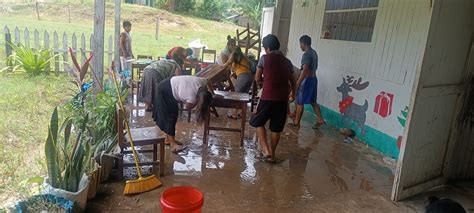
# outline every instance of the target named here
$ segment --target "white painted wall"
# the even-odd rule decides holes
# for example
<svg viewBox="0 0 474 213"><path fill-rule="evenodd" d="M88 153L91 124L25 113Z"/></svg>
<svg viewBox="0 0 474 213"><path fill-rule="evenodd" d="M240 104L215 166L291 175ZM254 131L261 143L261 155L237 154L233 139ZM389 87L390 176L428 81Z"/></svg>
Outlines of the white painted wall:
<svg viewBox="0 0 474 213"><path fill-rule="evenodd" d="M370 81L369 87L362 91L353 91L350 95L354 97L354 103L362 105L366 99L369 104L366 125L376 129L394 138L403 134L403 128L397 120L401 110L408 106L414 78L415 71L420 68L421 60L426 43L430 17L430 0L380 0L372 42L368 43L321 39L321 30L326 0L318 0L310 1L306 7L302 7L304 0L294 0L287 55L296 66L300 65L302 53L299 47L299 37L306 34L313 38L313 46L319 54L319 67L317 74L319 82L318 90L318 102L334 111L339 112L339 101L341 101L341 94L336 89L342 82L342 77L349 75L363 78L363 82ZM374 112L375 98L382 91L395 94L392 109L390 117L382 118Z"/></svg>

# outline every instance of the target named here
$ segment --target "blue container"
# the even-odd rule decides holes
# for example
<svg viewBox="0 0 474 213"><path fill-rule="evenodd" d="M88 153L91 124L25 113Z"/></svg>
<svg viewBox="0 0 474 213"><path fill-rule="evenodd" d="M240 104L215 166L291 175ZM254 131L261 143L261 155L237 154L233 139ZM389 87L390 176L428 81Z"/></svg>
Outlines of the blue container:
<svg viewBox="0 0 474 213"><path fill-rule="evenodd" d="M46 194L44 195L36 195L31 197L26 200L18 202L15 206L16 211L19 213L29 213L29 211L27 211L27 206L28 206L35 203L36 202L47 202L53 204L54 204L65 210L65 212L69 213L80 212L80 208L78 204L76 202L68 200L50 194Z"/></svg>

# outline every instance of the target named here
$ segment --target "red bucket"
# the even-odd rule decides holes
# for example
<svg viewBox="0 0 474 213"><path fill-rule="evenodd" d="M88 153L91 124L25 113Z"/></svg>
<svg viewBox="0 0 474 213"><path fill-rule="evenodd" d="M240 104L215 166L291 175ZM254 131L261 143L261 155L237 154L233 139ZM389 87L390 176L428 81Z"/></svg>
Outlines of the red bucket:
<svg viewBox="0 0 474 213"><path fill-rule="evenodd" d="M163 213L200 213L204 200L202 192L195 188L190 186L181 186L179 187L174 187L166 189L162 194L160 202Z"/></svg>

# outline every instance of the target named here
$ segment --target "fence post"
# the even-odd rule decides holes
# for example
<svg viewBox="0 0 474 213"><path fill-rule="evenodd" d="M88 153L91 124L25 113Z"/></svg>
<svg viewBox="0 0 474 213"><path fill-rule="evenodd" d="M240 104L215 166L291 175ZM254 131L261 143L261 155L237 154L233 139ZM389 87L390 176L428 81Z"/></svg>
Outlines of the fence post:
<svg viewBox="0 0 474 213"><path fill-rule="evenodd" d="M39 22L40 18L39 9L39 4L37 1L35 5L36 5L37 21L38 20Z"/></svg>
<svg viewBox="0 0 474 213"><path fill-rule="evenodd" d="M63 62L64 66L64 71L66 71L66 67L68 59L68 42L67 35L64 31L63 36L63 56L64 64Z"/></svg>
<svg viewBox="0 0 474 213"><path fill-rule="evenodd" d="M5 49L6 57L8 58L12 53L12 49L10 45L11 41L11 36L9 28L6 26L4 27L5 39Z"/></svg>
<svg viewBox="0 0 474 213"><path fill-rule="evenodd" d="M94 50L93 48L94 57L92 62L92 66L94 71L97 75L97 84L102 85L103 80L104 58L104 39L105 17L105 0L95 0L94 3ZM97 88L96 92L98 91L98 87L94 87Z"/></svg>
<svg viewBox="0 0 474 213"><path fill-rule="evenodd" d="M74 57L75 55L77 59L77 53L76 55L77 51L77 38L75 34L76 33L73 33L72 38L72 45L70 46L72 46Z"/></svg>
<svg viewBox="0 0 474 213"><path fill-rule="evenodd" d="M15 44L18 45L21 43L20 38L20 32L18 28L19 27L15 27L14 33L15 35Z"/></svg>
<svg viewBox="0 0 474 213"><path fill-rule="evenodd" d="M49 50L50 47L49 42L49 35L47 31L45 29L44 36L44 41L43 45L45 50ZM51 63L48 63L46 66L46 71L48 75L51 71ZM54 51L53 54L54 56Z"/></svg>
<svg viewBox="0 0 474 213"><path fill-rule="evenodd" d="M59 75L59 44L59 37L56 31L55 31L53 35L54 55L55 53L55 71L56 75Z"/></svg>
<svg viewBox="0 0 474 213"><path fill-rule="evenodd" d="M29 32L28 28L25 28L24 33L24 46L28 48L30 47L30 41Z"/></svg>
<svg viewBox="0 0 474 213"><path fill-rule="evenodd" d="M85 54L86 48L86 44L85 37L84 33L82 33L81 38L81 64L84 64L86 60Z"/></svg>
<svg viewBox="0 0 474 213"><path fill-rule="evenodd" d="M160 16L157 16L156 19L156 28L155 35L155 39L158 40L159 36L160 21Z"/></svg>
<svg viewBox="0 0 474 213"><path fill-rule="evenodd" d="M40 49L39 38L39 32L36 28L34 31L34 46L35 50L39 50Z"/></svg>

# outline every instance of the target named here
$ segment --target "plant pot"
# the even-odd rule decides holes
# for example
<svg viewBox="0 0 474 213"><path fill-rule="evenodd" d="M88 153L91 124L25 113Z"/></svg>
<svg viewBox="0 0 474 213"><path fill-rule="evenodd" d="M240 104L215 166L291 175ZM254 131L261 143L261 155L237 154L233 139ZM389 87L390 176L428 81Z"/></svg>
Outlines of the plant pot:
<svg viewBox="0 0 474 213"><path fill-rule="evenodd" d="M89 187L87 196L87 200L91 200L91 199L95 198L95 197L100 185L101 175L101 166L96 163L95 168L95 170L90 173L89 172L88 178L89 176Z"/></svg>
<svg viewBox="0 0 474 213"><path fill-rule="evenodd" d="M101 167L101 169L100 182L104 182L108 180L115 163L115 161L117 158L115 155L107 154L103 152L100 157L100 161L99 163Z"/></svg>
<svg viewBox="0 0 474 213"><path fill-rule="evenodd" d="M77 202L76 202L59 197L49 194L42 195L36 195L31 197L26 200L18 202L15 206L14 212L22 213L25 212L58 212L58 211L62 212L71 213L80 211Z"/></svg>
<svg viewBox="0 0 474 213"><path fill-rule="evenodd" d="M43 190L43 194L51 194L65 199L74 201L78 203L79 207L83 210L85 209L87 201L87 198L89 186L89 181L90 183L88 176L84 174L79 184L79 190L76 192L70 192L62 189L58 189L53 187L49 184L48 177L46 177L44 182L43 184L44 188Z"/></svg>

